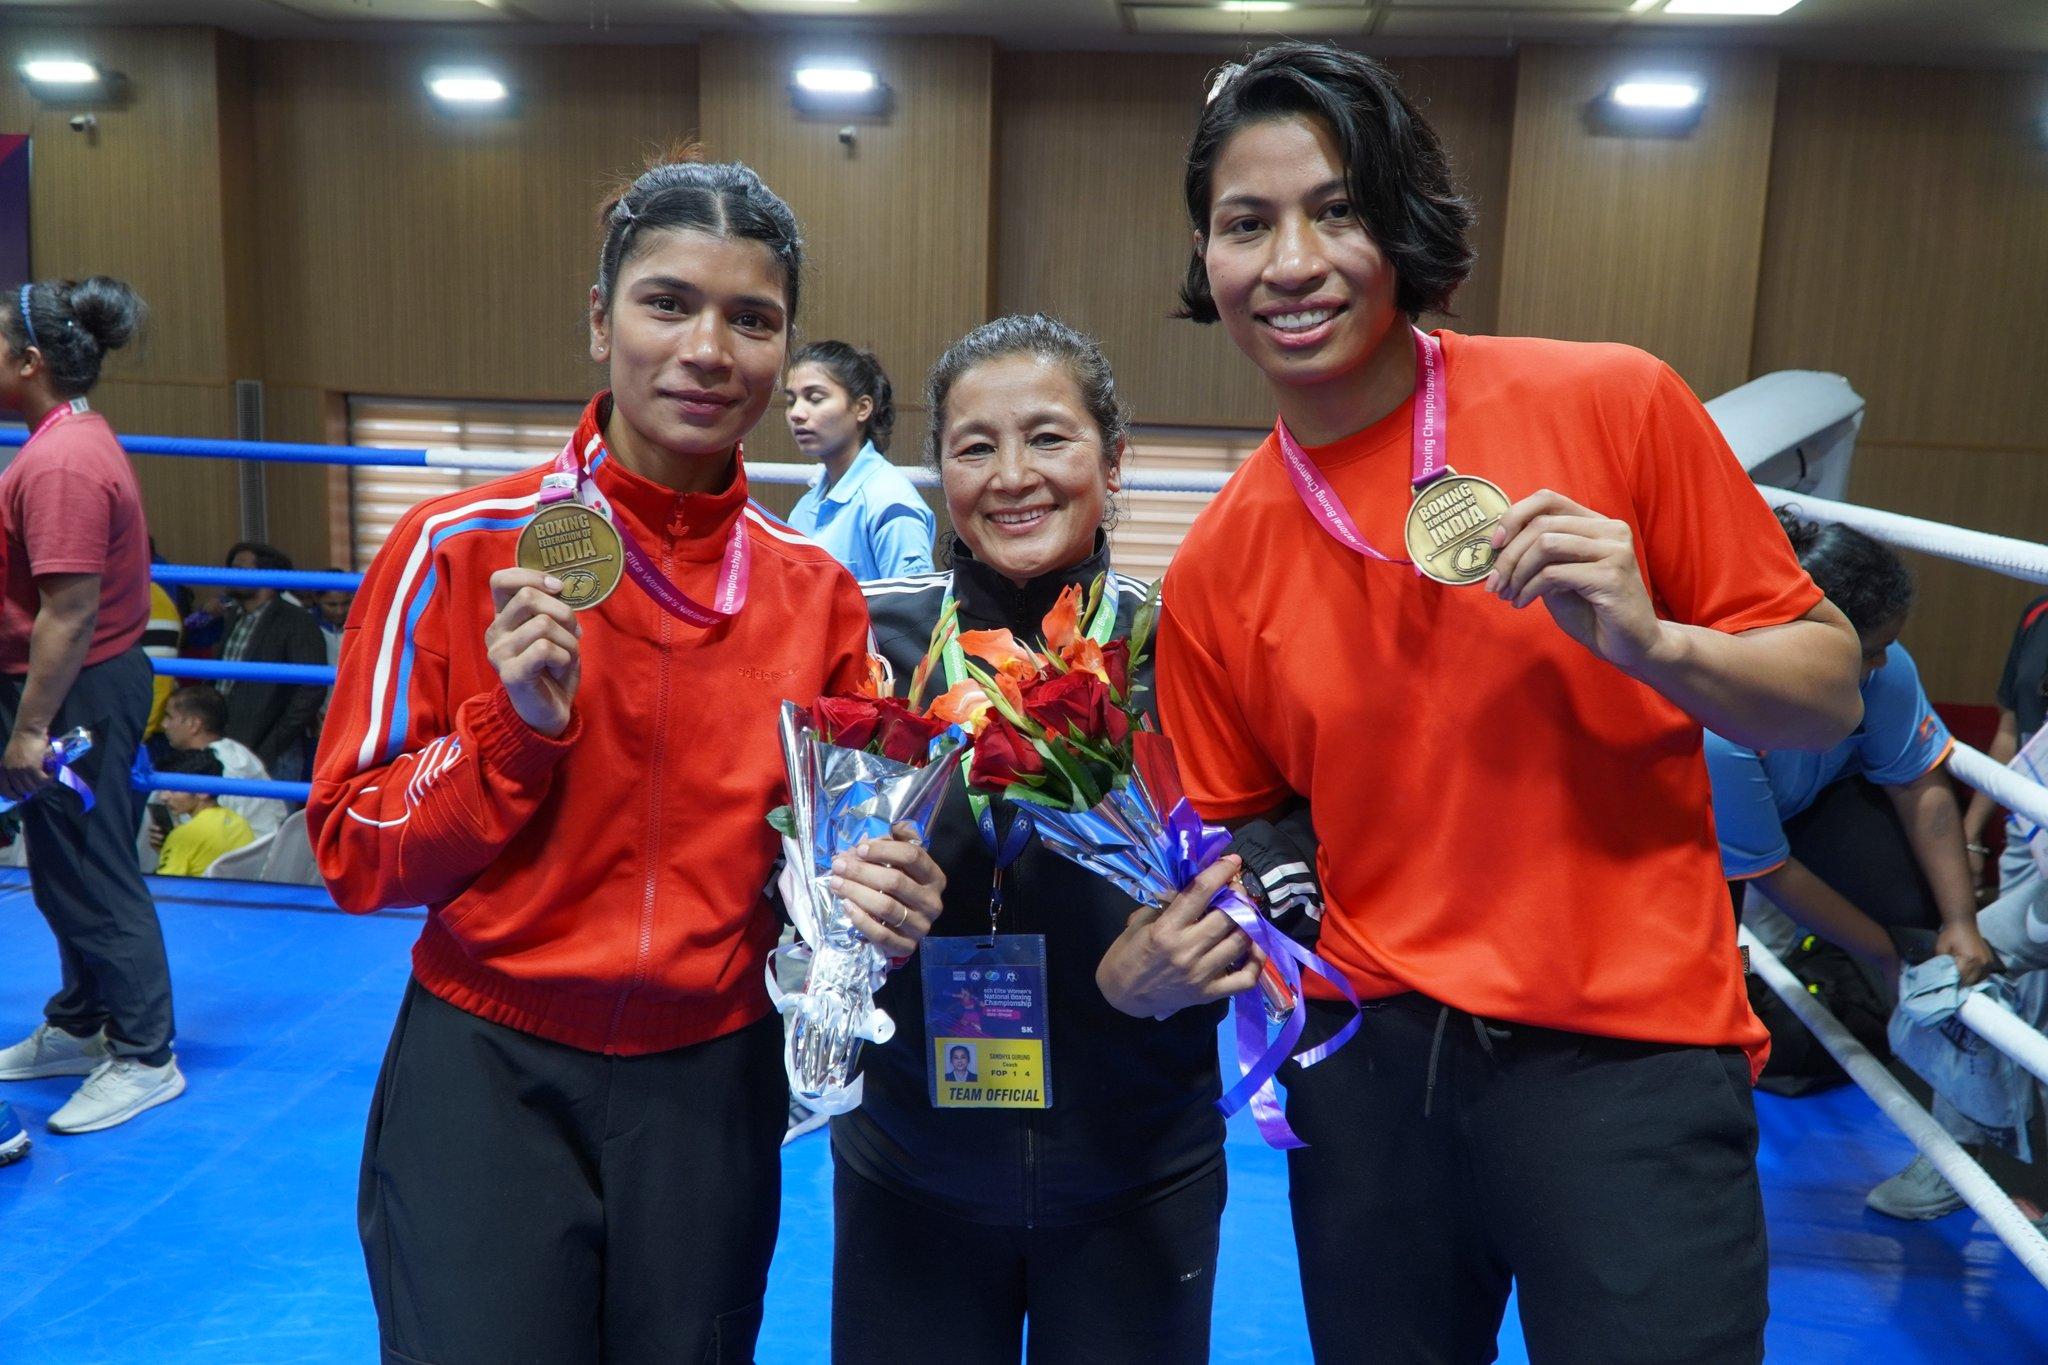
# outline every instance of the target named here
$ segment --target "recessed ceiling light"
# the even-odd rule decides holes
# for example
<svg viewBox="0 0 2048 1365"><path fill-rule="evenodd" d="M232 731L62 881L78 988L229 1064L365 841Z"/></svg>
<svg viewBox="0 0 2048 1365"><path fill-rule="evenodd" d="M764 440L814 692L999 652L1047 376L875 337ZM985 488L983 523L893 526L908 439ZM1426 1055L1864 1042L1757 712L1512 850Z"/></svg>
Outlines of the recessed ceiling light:
<svg viewBox="0 0 2048 1365"><path fill-rule="evenodd" d="M878 84L876 75L871 69L843 64L814 64L797 68L794 73L794 81L799 88L812 94L833 95L865 95L873 92Z"/></svg>
<svg viewBox="0 0 2048 1365"><path fill-rule="evenodd" d="M1295 6L1292 0L1221 0L1219 8L1227 12L1251 14L1284 12L1293 10Z"/></svg>
<svg viewBox="0 0 2048 1365"><path fill-rule="evenodd" d="M1616 84L1610 92L1610 100L1621 108L1650 111L1674 111L1691 109L1699 104L1703 96L1703 89L1698 83L1680 78L1662 77L1637 77Z"/></svg>
<svg viewBox="0 0 2048 1365"><path fill-rule="evenodd" d="M507 99L509 92L502 79L485 70L450 70L430 72L427 78L428 88L435 98L450 105L483 106L499 104Z"/></svg>
<svg viewBox="0 0 2048 1365"><path fill-rule="evenodd" d="M1662 13L1676 15L1773 17L1783 14L1798 4L1801 0L1669 0Z"/></svg>
<svg viewBox="0 0 2048 1365"><path fill-rule="evenodd" d="M99 69L92 63L72 58L43 57L26 59L20 66L21 74L30 82L49 85L85 85L97 83L102 78Z"/></svg>

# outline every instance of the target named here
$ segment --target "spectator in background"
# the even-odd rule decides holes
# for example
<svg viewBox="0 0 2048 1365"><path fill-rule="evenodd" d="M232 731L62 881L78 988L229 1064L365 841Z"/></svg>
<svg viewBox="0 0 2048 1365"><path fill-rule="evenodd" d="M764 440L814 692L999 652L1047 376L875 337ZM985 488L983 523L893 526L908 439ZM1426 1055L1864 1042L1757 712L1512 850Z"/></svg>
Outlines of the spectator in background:
<svg viewBox="0 0 2048 1365"><path fill-rule="evenodd" d="M2040 728L2048 709L2048 595L2030 602L2021 615L1995 695L2001 712L1998 729L1987 751L1992 760L2007 765ZM2033 824L2008 815L2003 850L1998 869L1998 892L2002 898L2039 879L2038 867L2027 847ZM1989 848L1983 840L1991 819L1999 807L1986 793L1974 792L1965 813L1963 823L1974 880L1980 879Z"/></svg>
<svg viewBox="0 0 2048 1365"><path fill-rule="evenodd" d="M217 688L227 704L226 734L250 749L274 778L286 781L303 780L306 774L305 748L327 692L326 686L223 680ZM223 661L326 666L329 661L327 642L312 613L269 588L235 586L228 589L229 605L220 656ZM232 547L226 559L229 568L290 572L293 561L269 545L245 542Z"/></svg>
<svg viewBox="0 0 2048 1365"><path fill-rule="evenodd" d="M206 794L159 789L154 798L169 808L178 823L166 834L152 826L150 839L161 846L157 874L168 876L203 876L222 855L252 843L257 836L242 815L221 805L216 797ZM184 750L173 755L160 772L212 777L224 776L221 762L205 750Z"/></svg>
<svg viewBox="0 0 2048 1365"><path fill-rule="evenodd" d="M160 584L153 581L149 584L150 614L142 639L142 648L150 659L174 659L179 655L184 639L182 615L170 593ZM174 677L158 674L153 676L152 706L144 732L145 741L161 733L166 703L176 685Z"/></svg>
<svg viewBox="0 0 2048 1365"><path fill-rule="evenodd" d="M935 516L908 477L885 457L895 421L891 383L873 355L846 343L828 340L807 344L792 356L784 394L788 404L786 418L796 445L823 466L790 514L790 525L816 541L861 581L931 572Z"/></svg>
<svg viewBox="0 0 2048 1365"><path fill-rule="evenodd" d="M1952 955L1965 985L1982 979L1997 963L1977 926L1977 909L1957 804L1944 765L1954 742L1924 692L1913 659L1897 641L1914 598L1911 576L1893 551L1848 526L1811 524L1782 509L1778 515L1805 569L1855 626L1864 651L1863 721L1847 739L1825 752L1774 750L1764 754L1708 732L1705 747L1724 868L1731 881L1750 882L1793 922L1856 956L1895 992L1903 941L1935 931L1934 952ZM1960 1207L1963 1201L1923 1156L1870 1192L1869 1207L1898 1218L1930 1218ZM1751 911L1752 929L1776 950L1786 941Z"/></svg>
<svg viewBox="0 0 2048 1365"><path fill-rule="evenodd" d="M326 590L315 595L315 605L320 626L333 640L338 640L344 629L354 598L353 592L341 590ZM322 571L331 574L341 574L347 571L330 566Z"/></svg>
<svg viewBox="0 0 2048 1365"><path fill-rule="evenodd" d="M264 781L271 777L259 758L241 742L225 736L227 709L224 698L211 685L194 684L177 688L169 698L164 723L165 734L173 751L210 753L218 762L224 775L231 778ZM222 806L241 815L259 838L275 831L289 812L284 800L246 796L221 797ZM163 770L174 770L163 764L157 765Z"/></svg>

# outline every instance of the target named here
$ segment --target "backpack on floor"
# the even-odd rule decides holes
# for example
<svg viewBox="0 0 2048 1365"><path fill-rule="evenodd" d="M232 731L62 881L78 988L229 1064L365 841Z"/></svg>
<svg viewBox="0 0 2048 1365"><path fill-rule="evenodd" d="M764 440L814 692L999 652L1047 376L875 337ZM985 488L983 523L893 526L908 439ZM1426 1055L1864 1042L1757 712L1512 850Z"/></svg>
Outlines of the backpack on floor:
<svg viewBox="0 0 2048 1365"><path fill-rule="evenodd" d="M1852 1034L1881 1059L1888 1056L1887 1025L1890 1009L1854 958L1843 949L1812 935L1804 935L1783 958L1785 965ZM1766 982L1752 974L1747 979L1750 1004L1771 1035L1771 1055L1757 1086L1761 1091L1784 1096L1797 1096L1843 1085L1849 1078L1816 1037Z"/></svg>

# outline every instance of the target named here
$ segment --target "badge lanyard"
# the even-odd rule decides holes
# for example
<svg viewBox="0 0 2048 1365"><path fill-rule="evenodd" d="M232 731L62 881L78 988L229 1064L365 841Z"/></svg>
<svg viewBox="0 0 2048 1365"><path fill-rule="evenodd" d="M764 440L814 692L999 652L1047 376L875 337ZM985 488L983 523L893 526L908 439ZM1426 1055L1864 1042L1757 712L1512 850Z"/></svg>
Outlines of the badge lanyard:
<svg viewBox="0 0 2048 1365"><path fill-rule="evenodd" d="M76 397L53 409L41 420L23 443L23 448L71 416L88 412L89 404L85 397Z"/></svg>
<svg viewBox="0 0 2048 1365"><path fill-rule="evenodd" d="M1004 871L1020 856L1035 827L1028 805L1018 805L1007 833L998 839L990 798L969 789L968 800L983 841L995 861L989 911L989 939L995 939L1002 902ZM1117 602L1112 583L1106 583L1104 595L1084 633L1099 645L1109 643L1117 615ZM941 652L949 689L968 679L965 655L956 630L946 641ZM940 611L943 620L955 610L955 599L950 584ZM962 783L968 782L968 765L962 765Z"/></svg>
<svg viewBox="0 0 2048 1365"><path fill-rule="evenodd" d="M1490 532L1510 507L1505 494L1488 480L1455 472L1444 459L1447 436L1447 377L1442 345L1439 339L1411 326L1416 351L1417 371L1411 444L1411 486L1415 492L1403 532L1410 558L1383 553L1365 539L1347 509L1282 421L1276 422L1275 434L1286 470L1299 498L1318 524L1342 545L1367 558L1390 564L1412 564L1418 575L1458 587L1481 580L1493 564Z"/></svg>
<svg viewBox="0 0 2048 1365"><path fill-rule="evenodd" d="M716 595L711 606L702 605L679 590L654 565L627 528L613 514L608 500L596 486L587 466L576 455L573 436L555 460L551 472L544 477L538 501L541 511L572 500L603 518L619 536L626 570L637 585L664 610L692 625L710 629L736 617L744 607L749 592L750 552L743 514L735 518L721 564ZM602 452L602 435L593 435L584 450Z"/></svg>

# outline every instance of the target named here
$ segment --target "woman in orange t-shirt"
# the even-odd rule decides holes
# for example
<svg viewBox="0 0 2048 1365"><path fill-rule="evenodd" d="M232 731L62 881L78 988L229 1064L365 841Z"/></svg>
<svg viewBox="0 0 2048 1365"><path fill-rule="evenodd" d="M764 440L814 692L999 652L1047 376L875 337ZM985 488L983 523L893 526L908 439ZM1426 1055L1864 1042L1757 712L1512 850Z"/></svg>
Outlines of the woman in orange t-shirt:
<svg viewBox="0 0 2048 1365"><path fill-rule="evenodd" d="M1166 576L1158 668L1161 714L1203 815L1232 823L1306 797L1314 816L1326 905L1319 950L1373 1003L1356 1040L1315 1068L1289 1067L1289 1121L1307 1144L1289 1162L1310 1337L1319 1359L1487 1361L1513 1284L1534 1357L1726 1361L1761 1357L1767 1272L1749 1083L1767 1040L1748 1009L1710 819L1701 725L1763 747L1822 747L1847 734L1859 717L1855 632L1806 577L1704 409L1671 370L1632 348L1416 331L1414 319L1446 308L1474 258L1444 149L1382 66L1334 47L1283 45L1219 79L1190 146L1185 187L1196 245L1183 292L1186 316L1222 326L1269 383L1282 423L1202 515ZM1327 1034L1336 1010L1314 1001L1310 1035Z"/></svg>

